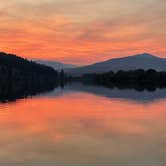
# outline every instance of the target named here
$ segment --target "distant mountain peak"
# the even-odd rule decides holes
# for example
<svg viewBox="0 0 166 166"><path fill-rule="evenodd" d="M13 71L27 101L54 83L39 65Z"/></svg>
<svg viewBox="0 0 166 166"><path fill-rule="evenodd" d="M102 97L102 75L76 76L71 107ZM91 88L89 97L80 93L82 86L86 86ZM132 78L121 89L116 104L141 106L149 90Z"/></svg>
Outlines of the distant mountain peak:
<svg viewBox="0 0 166 166"><path fill-rule="evenodd" d="M34 59L32 60L40 64L45 64L43 65L49 66L55 69L55 70L59 70L69 68L74 68L78 67L78 66L70 64L67 64L56 61L46 60Z"/></svg>
<svg viewBox="0 0 166 166"><path fill-rule="evenodd" d="M130 57L136 57L149 58L158 58L158 57L149 53L141 53L143 54L138 54Z"/></svg>

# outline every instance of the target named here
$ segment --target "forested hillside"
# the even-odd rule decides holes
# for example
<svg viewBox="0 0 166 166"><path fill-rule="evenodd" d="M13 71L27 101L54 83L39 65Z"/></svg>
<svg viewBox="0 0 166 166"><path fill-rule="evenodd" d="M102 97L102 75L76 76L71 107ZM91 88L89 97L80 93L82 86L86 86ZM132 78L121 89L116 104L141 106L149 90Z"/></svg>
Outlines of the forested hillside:
<svg viewBox="0 0 166 166"><path fill-rule="evenodd" d="M57 85L58 79L58 75L57 71L56 71L50 67L43 65L35 63L36 62L29 61L25 59L12 54L8 54L1 52L0 55L0 100L4 99L4 100L9 98L13 99L18 96L24 96L47 90L52 88Z"/></svg>
<svg viewBox="0 0 166 166"><path fill-rule="evenodd" d="M149 89L150 90L154 90L157 88L165 88L166 86L166 72L159 72L152 69L146 70L138 69L140 70L135 70L125 71L119 70L121 71L115 72L111 71L106 73L98 74L87 74L83 75L82 80L86 82L89 82L106 86L111 88L116 87L121 88L119 89L132 88L139 90Z"/></svg>

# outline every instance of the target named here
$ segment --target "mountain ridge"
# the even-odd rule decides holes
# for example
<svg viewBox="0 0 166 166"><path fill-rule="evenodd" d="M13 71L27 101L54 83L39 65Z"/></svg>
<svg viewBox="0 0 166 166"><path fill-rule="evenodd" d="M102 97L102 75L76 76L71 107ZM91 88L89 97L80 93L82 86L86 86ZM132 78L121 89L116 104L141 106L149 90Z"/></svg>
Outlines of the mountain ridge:
<svg viewBox="0 0 166 166"><path fill-rule="evenodd" d="M56 70L59 70L69 68L76 68L77 66L76 65L68 64L56 61L47 60L33 59L33 61L37 62L37 63L52 67L53 68Z"/></svg>
<svg viewBox="0 0 166 166"><path fill-rule="evenodd" d="M138 54L132 55L121 57L108 59L103 61L98 62L83 66L81 67L89 66L102 63L105 62L107 62L117 60L123 60L125 58L141 58L139 57L148 58L157 58L166 60L166 58L161 58L157 56L153 55L149 53L141 53L143 54Z"/></svg>
<svg viewBox="0 0 166 166"><path fill-rule="evenodd" d="M105 61L95 63L91 65L88 65L71 69L68 69L64 71L69 75L79 76L84 74L95 73L102 73L112 71L117 72L115 71L122 70L126 71L128 70L145 69L143 70L153 69L159 71L166 71L166 58L161 58L157 56L147 53L144 53L140 54L135 54L137 55L123 57L110 59Z"/></svg>

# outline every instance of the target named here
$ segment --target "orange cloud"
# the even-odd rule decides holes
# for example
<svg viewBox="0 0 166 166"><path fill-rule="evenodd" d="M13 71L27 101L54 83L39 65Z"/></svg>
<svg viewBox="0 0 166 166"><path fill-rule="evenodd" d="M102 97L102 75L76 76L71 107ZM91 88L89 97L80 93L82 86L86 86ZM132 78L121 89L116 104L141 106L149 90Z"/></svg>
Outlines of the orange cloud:
<svg viewBox="0 0 166 166"><path fill-rule="evenodd" d="M1 17L0 19L1 23L0 28L0 50L20 55L27 58L53 59L69 63L84 64L90 63L115 57L144 52L148 52L156 54L164 58L166 50L165 47L165 21L163 17L164 6L160 5L156 10L151 3L152 10L158 13L151 15L145 12L143 7L139 7L135 12L129 8L126 15L116 15L113 10L113 15L107 16L103 13L99 16L95 15L95 10L98 11L100 7L98 5L99 1L96 0L96 6L93 10L93 17L88 18L88 15L87 16L87 22L84 17L81 19L83 13L78 13L77 17L70 13L69 14L69 9L66 5L62 13L57 9L56 5L51 0L45 7L40 3L41 8L36 8L39 4L38 2L34 3L31 1L22 1L25 3L15 3L14 6L8 4L9 6L6 11L0 13ZM80 4L76 4L79 8L82 3L84 9L86 5L80 0ZM44 10L49 11L49 6L51 11L46 15L43 14ZM62 4L56 4L59 5L68 3L64 0ZM109 6L112 2L109 3L105 1L104 2ZM22 15L23 9L27 15ZM55 14L52 10L55 9ZM88 10L87 14L90 14ZM123 14L123 11L119 12Z"/></svg>

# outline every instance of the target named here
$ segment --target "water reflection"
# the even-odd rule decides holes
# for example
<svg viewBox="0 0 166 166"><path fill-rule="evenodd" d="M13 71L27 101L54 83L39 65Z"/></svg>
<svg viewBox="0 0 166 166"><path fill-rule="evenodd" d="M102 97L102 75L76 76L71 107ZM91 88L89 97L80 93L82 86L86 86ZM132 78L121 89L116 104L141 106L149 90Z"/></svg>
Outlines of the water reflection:
<svg viewBox="0 0 166 166"><path fill-rule="evenodd" d="M55 87L57 87L57 85L47 86L39 86L33 87L34 85L32 86L26 87L22 86L24 87L8 87L8 86L4 88L5 87L0 87L0 102L3 103L14 102L19 99L30 98L28 97L32 98L31 97L41 93L44 93L54 90Z"/></svg>
<svg viewBox="0 0 166 166"><path fill-rule="evenodd" d="M56 89L52 92L44 95L37 96L31 99L23 99L13 103L0 104L0 165L7 166L52 166L56 165L61 166L108 166L112 165L119 166L164 166L166 163L166 127L166 123L165 119L166 115L165 105L166 99L154 98L156 101L145 103L131 100L127 97L123 100L121 95L116 98L101 94L101 92L93 93L92 87L85 87L86 90L79 91L76 87L81 85L75 86L69 86L64 89Z"/></svg>
<svg viewBox="0 0 166 166"><path fill-rule="evenodd" d="M63 88L57 88L53 90L55 91L50 91L50 93L46 93L45 95L41 95L43 96L54 97L68 93L74 93L81 92L88 93L100 96L111 98L123 99L130 100L138 102L152 102L156 100L165 99L166 99L166 88L164 89L157 89L154 91L150 91L146 90L142 91L138 91L134 89L125 89L111 88L113 89L102 86L86 85L85 85L81 83L73 83L65 85Z"/></svg>
<svg viewBox="0 0 166 166"><path fill-rule="evenodd" d="M124 89L119 89L118 87L112 88L108 88L103 86L91 85L87 85L80 83L76 83L78 82L74 83L62 84L58 87L57 85L55 88L45 89L29 90L31 91L25 90L27 91L5 91L5 95L0 93L0 102L5 103L10 102L14 102L19 99L27 98L31 97L30 98L37 96L38 98L39 96L44 97L54 97L68 93L78 92L82 92L89 93L96 95L103 96L110 98L128 99L137 101L142 102L152 102L155 100L161 99L165 99L166 97L166 88L160 89L160 88L153 90L155 91L142 90L144 91L139 91L135 89L126 88Z"/></svg>

